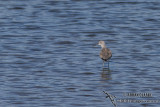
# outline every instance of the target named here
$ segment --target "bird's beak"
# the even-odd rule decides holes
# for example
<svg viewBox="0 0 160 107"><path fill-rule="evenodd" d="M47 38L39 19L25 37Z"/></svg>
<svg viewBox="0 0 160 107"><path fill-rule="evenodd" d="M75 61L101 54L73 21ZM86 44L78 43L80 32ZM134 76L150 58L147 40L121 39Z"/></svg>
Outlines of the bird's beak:
<svg viewBox="0 0 160 107"><path fill-rule="evenodd" d="M94 47L96 47L100 44L95 44Z"/></svg>

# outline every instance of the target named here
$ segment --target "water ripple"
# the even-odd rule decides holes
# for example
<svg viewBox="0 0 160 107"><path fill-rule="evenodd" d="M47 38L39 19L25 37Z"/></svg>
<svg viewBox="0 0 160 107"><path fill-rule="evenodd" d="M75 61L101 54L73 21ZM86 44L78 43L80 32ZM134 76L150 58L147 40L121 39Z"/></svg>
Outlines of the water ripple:
<svg viewBox="0 0 160 107"><path fill-rule="evenodd" d="M91 1L77 0L69 0L53 1L49 0L29 1L25 0L21 1L17 0L7 0L1 1L0 8L1 9L0 18L1 31L0 38L0 78L1 88L0 97L1 101L0 106L21 106L25 107L36 106L59 107L63 106L68 107L82 106L91 107L95 106L100 107L113 106L109 99L105 98L103 91L106 91L114 95L118 98L122 97L122 94L126 92L140 93L147 92L153 94L155 99L160 97L159 90L159 80L160 70L159 64L160 60L159 49L160 42L159 41L159 23L160 19L159 14L159 6L160 2L156 0L151 1L147 0L132 1L113 1L105 0L101 1L95 0ZM112 50L113 56L110 62L110 70L106 69L102 69L102 62L99 56L99 52L101 49L97 44L99 40L104 40L109 48ZM159 107L158 103L153 104L127 103L118 103L118 106L129 107L148 106Z"/></svg>

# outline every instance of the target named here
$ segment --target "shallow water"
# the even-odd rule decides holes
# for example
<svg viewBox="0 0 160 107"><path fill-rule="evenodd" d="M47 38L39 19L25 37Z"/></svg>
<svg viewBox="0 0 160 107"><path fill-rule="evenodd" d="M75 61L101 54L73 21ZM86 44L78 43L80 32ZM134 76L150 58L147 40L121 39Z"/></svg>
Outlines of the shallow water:
<svg viewBox="0 0 160 107"><path fill-rule="evenodd" d="M121 99L125 99L124 93L148 93L152 94L153 98L147 98L131 97L129 98L143 100L160 99L160 65L159 67L160 57L159 53L160 51L160 29L159 31L160 25L160 2L157 0L144 0L136 0L131 2L128 0L124 1L114 0L116 1L104 0L101 1L97 0L92 1L76 0L62 0L58 1L48 0L8 0L0 2L0 51L0 85L0 106L7 107L68 107L114 107L109 98L105 98L104 91L116 96L116 100ZM95 46L99 40L104 40L109 48L112 50L113 56L110 63L110 70L106 69L103 71L102 66L102 62L99 56L100 46ZM117 107L158 107L160 103L123 103L117 102Z"/></svg>

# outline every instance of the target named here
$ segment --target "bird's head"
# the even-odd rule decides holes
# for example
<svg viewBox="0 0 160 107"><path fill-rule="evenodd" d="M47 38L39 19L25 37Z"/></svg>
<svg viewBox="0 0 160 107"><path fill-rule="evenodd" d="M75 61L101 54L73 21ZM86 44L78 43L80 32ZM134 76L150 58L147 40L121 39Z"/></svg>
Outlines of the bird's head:
<svg viewBox="0 0 160 107"><path fill-rule="evenodd" d="M105 42L101 40L100 40L98 44L99 45L103 48L107 47L105 46Z"/></svg>

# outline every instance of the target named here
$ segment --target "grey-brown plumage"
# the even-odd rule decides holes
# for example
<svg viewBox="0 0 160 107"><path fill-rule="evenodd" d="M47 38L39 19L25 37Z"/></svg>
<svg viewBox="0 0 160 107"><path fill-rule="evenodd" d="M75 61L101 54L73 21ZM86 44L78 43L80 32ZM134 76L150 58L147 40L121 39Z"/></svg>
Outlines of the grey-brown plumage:
<svg viewBox="0 0 160 107"><path fill-rule="evenodd" d="M99 41L98 46L99 44L102 48L100 52L100 56L99 54L100 57L103 61L103 67L104 65L104 61L108 61L108 68L109 66L109 60L112 56L112 53L110 49L108 47L107 49L104 41Z"/></svg>
<svg viewBox="0 0 160 107"><path fill-rule="evenodd" d="M111 50L108 48L102 48L101 52L100 53L100 58L105 61L109 60L112 56Z"/></svg>

